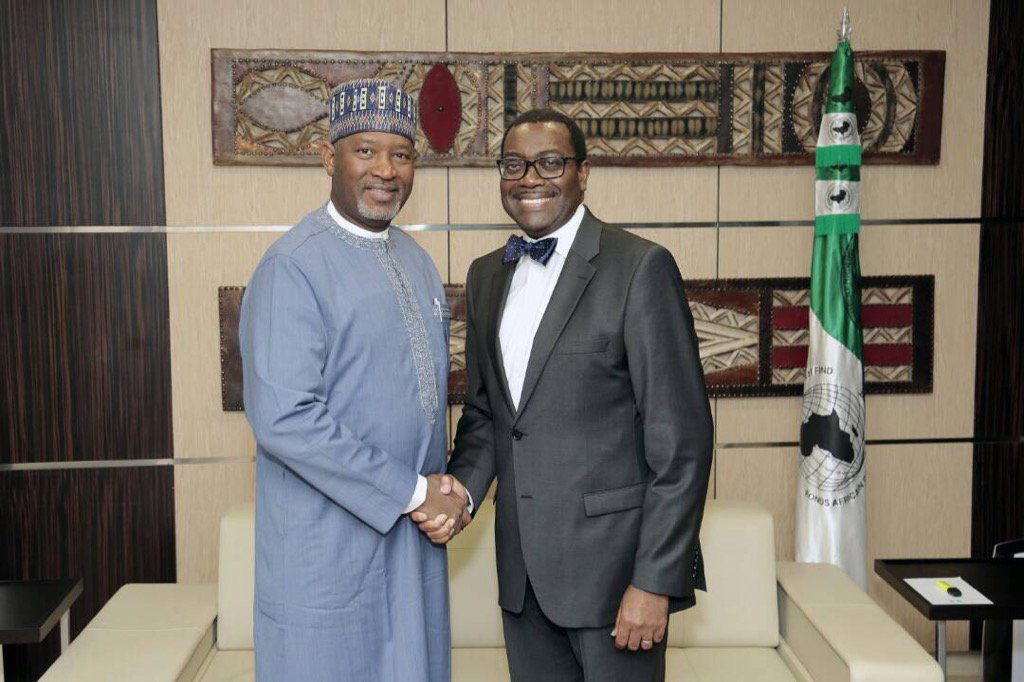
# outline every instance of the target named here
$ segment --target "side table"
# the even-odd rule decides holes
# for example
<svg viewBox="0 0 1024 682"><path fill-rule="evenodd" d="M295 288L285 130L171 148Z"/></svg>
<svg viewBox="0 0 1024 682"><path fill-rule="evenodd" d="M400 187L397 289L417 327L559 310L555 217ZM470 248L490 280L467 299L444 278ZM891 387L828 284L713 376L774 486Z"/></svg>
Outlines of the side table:
<svg viewBox="0 0 1024 682"><path fill-rule="evenodd" d="M71 606L83 592L82 578L71 579L28 581L0 581L0 682L4 679L2 649L3 645L41 643L59 620L60 624L61 654L67 649L70 639L69 618Z"/></svg>
<svg viewBox="0 0 1024 682"><path fill-rule="evenodd" d="M963 559L876 559L875 572L928 619L936 622L936 657L944 673L946 672L946 620L1012 620L1024 618L1024 560L1005 558ZM908 578L935 578L960 576L985 596L993 604L932 604L904 581Z"/></svg>

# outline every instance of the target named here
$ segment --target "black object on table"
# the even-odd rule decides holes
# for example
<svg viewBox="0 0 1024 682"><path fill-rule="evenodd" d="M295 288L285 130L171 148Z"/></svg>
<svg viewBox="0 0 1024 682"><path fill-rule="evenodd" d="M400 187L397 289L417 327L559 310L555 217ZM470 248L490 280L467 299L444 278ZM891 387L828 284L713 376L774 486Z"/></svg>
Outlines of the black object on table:
<svg viewBox="0 0 1024 682"><path fill-rule="evenodd" d="M57 623L61 622L61 652L67 648L69 641L69 609L82 593L82 579L72 579L29 581L0 581L0 682L3 678L2 645L40 643Z"/></svg>
<svg viewBox="0 0 1024 682"><path fill-rule="evenodd" d="M946 670L946 651L945 620L1006 620L1024 619L1024 561L1010 558L986 558L982 559L876 559L875 572L928 619L936 622L936 655L944 674ZM993 604L932 604L906 582L906 578L939 578L960 577L984 595Z"/></svg>

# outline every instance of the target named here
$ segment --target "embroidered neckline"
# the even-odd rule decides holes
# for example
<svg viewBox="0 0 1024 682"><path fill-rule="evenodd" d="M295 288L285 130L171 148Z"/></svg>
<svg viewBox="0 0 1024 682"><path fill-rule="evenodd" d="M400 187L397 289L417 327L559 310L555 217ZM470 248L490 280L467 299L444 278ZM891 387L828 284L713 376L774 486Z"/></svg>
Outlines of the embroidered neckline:
<svg viewBox="0 0 1024 682"><path fill-rule="evenodd" d="M327 209L326 202L316 213L316 217L320 223L328 229L332 234L348 244L358 248L380 251L384 249L386 245L390 243L392 238L390 229L386 237L376 239L358 236L338 225L336 221L331 217Z"/></svg>

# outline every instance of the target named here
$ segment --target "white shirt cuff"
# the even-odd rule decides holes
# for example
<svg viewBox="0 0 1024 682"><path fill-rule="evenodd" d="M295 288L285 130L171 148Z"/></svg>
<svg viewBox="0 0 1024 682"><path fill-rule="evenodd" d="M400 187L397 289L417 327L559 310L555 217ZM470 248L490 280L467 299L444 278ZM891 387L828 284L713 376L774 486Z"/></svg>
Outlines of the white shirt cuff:
<svg viewBox="0 0 1024 682"><path fill-rule="evenodd" d="M467 489L466 494L468 502L467 511L469 513L472 515L474 508L474 504L473 499L471 495Z"/></svg>
<svg viewBox="0 0 1024 682"><path fill-rule="evenodd" d="M408 514L418 508L426 501L428 484L427 480L423 475L418 475L417 484L409 503L402 514Z"/></svg>

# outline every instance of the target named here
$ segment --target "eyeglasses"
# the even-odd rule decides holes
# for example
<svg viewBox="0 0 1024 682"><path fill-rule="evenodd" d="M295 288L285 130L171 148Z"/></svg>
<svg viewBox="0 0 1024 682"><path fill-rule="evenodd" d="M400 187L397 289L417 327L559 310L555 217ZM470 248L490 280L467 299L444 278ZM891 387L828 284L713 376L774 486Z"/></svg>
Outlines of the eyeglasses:
<svg viewBox="0 0 1024 682"><path fill-rule="evenodd" d="M547 156L531 161L517 157L510 157L499 159L497 163L501 177L505 180L517 180L523 178L531 166L535 169L538 176L543 179L555 179L563 177L566 161L582 161L576 157Z"/></svg>

